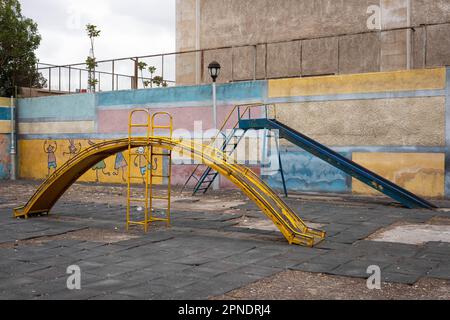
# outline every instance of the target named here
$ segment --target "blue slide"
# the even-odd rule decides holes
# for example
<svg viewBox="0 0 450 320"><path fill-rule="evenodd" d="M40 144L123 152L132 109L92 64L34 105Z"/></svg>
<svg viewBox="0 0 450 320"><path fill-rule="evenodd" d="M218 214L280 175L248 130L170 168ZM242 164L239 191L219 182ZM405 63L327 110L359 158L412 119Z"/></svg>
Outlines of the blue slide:
<svg viewBox="0 0 450 320"><path fill-rule="evenodd" d="M253 129L259 130L263 129L278 130L280 137L285 139L326 162L382 193L401 203L406 207L411 208L416 208L435 209L436 206L386 179L354 162L325 146L276 120L263 118L261 119L240 119L239 123L239 127L244 130Z"/></svg>

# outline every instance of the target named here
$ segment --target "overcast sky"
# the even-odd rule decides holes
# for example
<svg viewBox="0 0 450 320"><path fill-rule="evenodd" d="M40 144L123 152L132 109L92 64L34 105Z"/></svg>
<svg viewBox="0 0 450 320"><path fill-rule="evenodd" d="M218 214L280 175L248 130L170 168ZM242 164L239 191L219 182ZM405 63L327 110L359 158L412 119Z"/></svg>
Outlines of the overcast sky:
<svg viewBox="0 0 450 320"><path fill-rule="evenodd" d="M175 51L175 0L38 0L21 0L23 14L38 23L42 39L41 46L38 51L38 56L41 62L56 64L67 64L85 61L90 45L84 26L89 23L97 25L102 31L101 36L96 43L96 56L98 60L122 57L134 56Z"/></svg>

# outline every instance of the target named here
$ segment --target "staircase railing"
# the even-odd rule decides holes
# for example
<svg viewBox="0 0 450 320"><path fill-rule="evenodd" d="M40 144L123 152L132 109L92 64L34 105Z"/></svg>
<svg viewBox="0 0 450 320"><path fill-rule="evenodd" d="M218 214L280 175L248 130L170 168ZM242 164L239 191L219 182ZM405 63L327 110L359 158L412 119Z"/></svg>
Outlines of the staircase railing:
<svg viewBox="0 0 450 320"><path fill-rule="evenodd" d="M252 103L250 104L235 105L232 110L228 113L216 135L211 139L210 145L214 146L219 138L219 137L224 136L223 132L229 123L232 118L233 114L237 112L238 120L230 127L234 130L238 128L240 119L248 113L249 117L251 116L251 109L257 107L265 107L267 110L267 105L263 103ZM205 171L204 170L200 178L196 177L197 170L205 165L202 164L198 164L194 169L186 181L181 190L180 193L183 193L192 179L197 180L196 186L194 191L194 195L197 191L197 186L203 182L205 177L204 175ZM226 145L228 137L225 136L225 140L220 149L224 151L223 149ZM215 176L213 180L217 177ZM205 169L208 170L208 168Z"/></svg>

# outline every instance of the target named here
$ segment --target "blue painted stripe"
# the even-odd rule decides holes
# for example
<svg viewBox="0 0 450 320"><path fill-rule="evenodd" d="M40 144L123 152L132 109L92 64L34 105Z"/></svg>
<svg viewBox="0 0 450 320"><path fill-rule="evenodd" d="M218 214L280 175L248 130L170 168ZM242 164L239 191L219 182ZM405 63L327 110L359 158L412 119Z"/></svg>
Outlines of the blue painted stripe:
<svg viewBox="0 0 450 320"><path fill-rule="evenodd" d="M129 104L123 105L101 106L97 106L97 110L130 110L138 108L164 109L185 108L211 107L212 103L211 101L189 101L187 102L176 102L168 104L169 103L155 103L135 104L131 105ZM236 100L218 101L218 108L226 106L251 103L261 103L263 99L259 98L254 99Z"/></svg>
<svg viewBox="0 0 450 320"><path fill-rule="evenodd" d="M287 189L291 191L312 192L327 192L340 193L351 192L351 179L345 173L312 155L302 150L297 152L281 153L281 157L283 165L283 171L285 176ZM283 186L280 172L274 169L278 169L278 154L272 154L269 158L274 164L274 168L267 173L264 169L261 171L264 180L273 188L281 190ZM351 157L351 154L341 154L347 158Z"/></svg>
<svg viewBox="0 0 450 320"><path fill-rule="evenodd" d="M388 92L374 93L346 94L327 95L313 96L298 96L278 98L269 98L264 102L269 103L283 103L314 102L335 101L358 100L390 99L403 98L435 97L442 96L446 96L446 90L421 90L419 91Z"/></svg>
<svg viewBox="0 0 450 320"><path fill-rule="evenodd" d="M0 107L0 120L11 120L11 108L7 107Z"/></svg>
<svg viewBox="0 0 450 320"><path fill-rule="evenodd" d="M52 119L60 121L81 120L96 120L95 97L93 94L78 94L76 95L68 95L47 97L20 99L18 101L18 116L19 120L30 119L38 119L38 121L42 121L41 119L51 120Z"/></svg>
<svg viewBox="0 0 450 320"><path fill-rule="evenodd" d="M212 98L212 91L210 85L202 85L198 86L185 86L166 88L161 88L107 92L96 94L96 105L104 107L109 106L139 105L143 106L152 105L163 105L179 103L185 104L195 102L209 102ZM252 100L263 101L265 91L266 93L267 81L251 81L249 82L241 82L226 84L219 84L217 87L217 99L219 103L227 103L231 101L241 101Z"/></svg>

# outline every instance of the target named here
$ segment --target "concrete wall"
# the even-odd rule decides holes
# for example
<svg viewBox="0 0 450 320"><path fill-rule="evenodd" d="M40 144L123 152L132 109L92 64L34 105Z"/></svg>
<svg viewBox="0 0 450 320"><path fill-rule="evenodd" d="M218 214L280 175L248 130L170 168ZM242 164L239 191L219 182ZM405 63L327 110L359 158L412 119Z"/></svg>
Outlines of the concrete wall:
<svg viewBox="0 0 450 320"><path fill-rule="evenodd" d="M50 145L55 146L56 167L58 168L77 153L95 142L112 139L128 137L128 118L130 110L137 108L147 108L153 112L168 111L173 116L174 128L194 132L194 121L202 121L204 131L212 128L212 110L210 104L212 97L210 85L182 87L108 92L103 93L20 99L18 108L19 128L19 173L22 178L31 179L43 179L53 172L55 164L50 164L48 154L45 149ZM244 82L218 87L219 119L224 119L236 103L260 101L266 90L266 84L262 82ZM127 163L121 165L120 157L113 156L96 166L81 178L81 181L89 182L122 183L128 164L128 153L122 153ZM193 169L193 166L174 166L174 184L183 184ZM133 159L132 168L138 176L138 166ZM159 159L159 170L163 170L162 159ZM134 121L146 122L138 118ZM160 178L156 183L162 183Z"/></svg>
<svg viewBox="0 0 450 320"><path fill-rule="evenodd" d="M222 84L218 85L219 122L223 120L235 104L262 102L276 104L276 112L272 111L272 116L292 127L331 147L345 156L358 162L414 192L431 197L450 196L450 171L446 164L450 159L450 132L448 128L450 109L450 70L444 68L386 72L320 77L283 79ZM19 99L19 171L22 178L43 179L48 173L48 155L44 150L44 145L53 144L59 146L55 154L58 167L70 158L70 144L74 145L76 151L89 146L89 139L93 142L123 137L127 136L128 112L134 108L148 108L153 112L162 110L171 113L174 119L174 128L183 129L193 135L199 120L203 131L212 128L211 88L207 86L193 86L84 94L67 96L24 99ZM281 155L289 189L293 191L348 192L373 194L370 190L324 162L315 158L289 143L281 141ZM113 156L84 176L81 180L117 183L122 183L123 168L129 165L119 166L117 158ZM265 160L260 158L262 146L251 144L242 147L246 153L255 155L254 161L264 160L273 166L278 160L278 152L267 153ZM279 173L255 166L255 170L273 187L281 189L281 178ZM194 166L175 164L173 175L174 184L183 184ZM222 179L221 186L230 187L229 183ZM139 170L132 162L133 170Z"/></svg>
<svg viewBox="0 0 450 320"><path fill-rule="evenodd" d="M177 51L270 43L269 45L208 51L203 54L187 54L177 56L177 82L186 83L209 82L206 65L213 60L219 61L223 67L223 74L219 80L225 82L232 80L252 80L255 74L257 79L320 75L329 74L347 74L443 66L450 65L450 24L432 26L438 23L450 23L450 4L448 0L427 1L423 0L282 0L278 1L264 0L177 0ZM368 33L368 21L373 14L368 8L376 5L380 11L379 20L382 29L391 31ZM416 27L413 31L391 29L404 28L408 26ZM303 40L287 43L272 43L295 39Z"/></svg>
<svg viewBox="0 0 450 320"><path fill-rule="evenodd" d="M10 136L11 128L11 119L10 98L0 98L0 180L9 179L10 175L11 164L10 153L10 144L11 140Z"/></svg>
<svg viewBox="0 0 450 320"><path fill-rule="evenodd" d="M448 126L446 121L449 110L448 71L444 68L432 69L307 78L272 80L268 81L268 101L277 103L276 117L280 121L334 149L366 167L413 192L426 196L441 197L449 194L445 187L446 155L448 148ZM371 194L375 193L357 181L353 181L341 175L339 171L320 161L313 159L305 153L287 143L282 143L284 152L282 156L289 187L298 190L322 191L327 190ZM267 179L273 186L281 187L281 176L272 176Z"/></svg>

